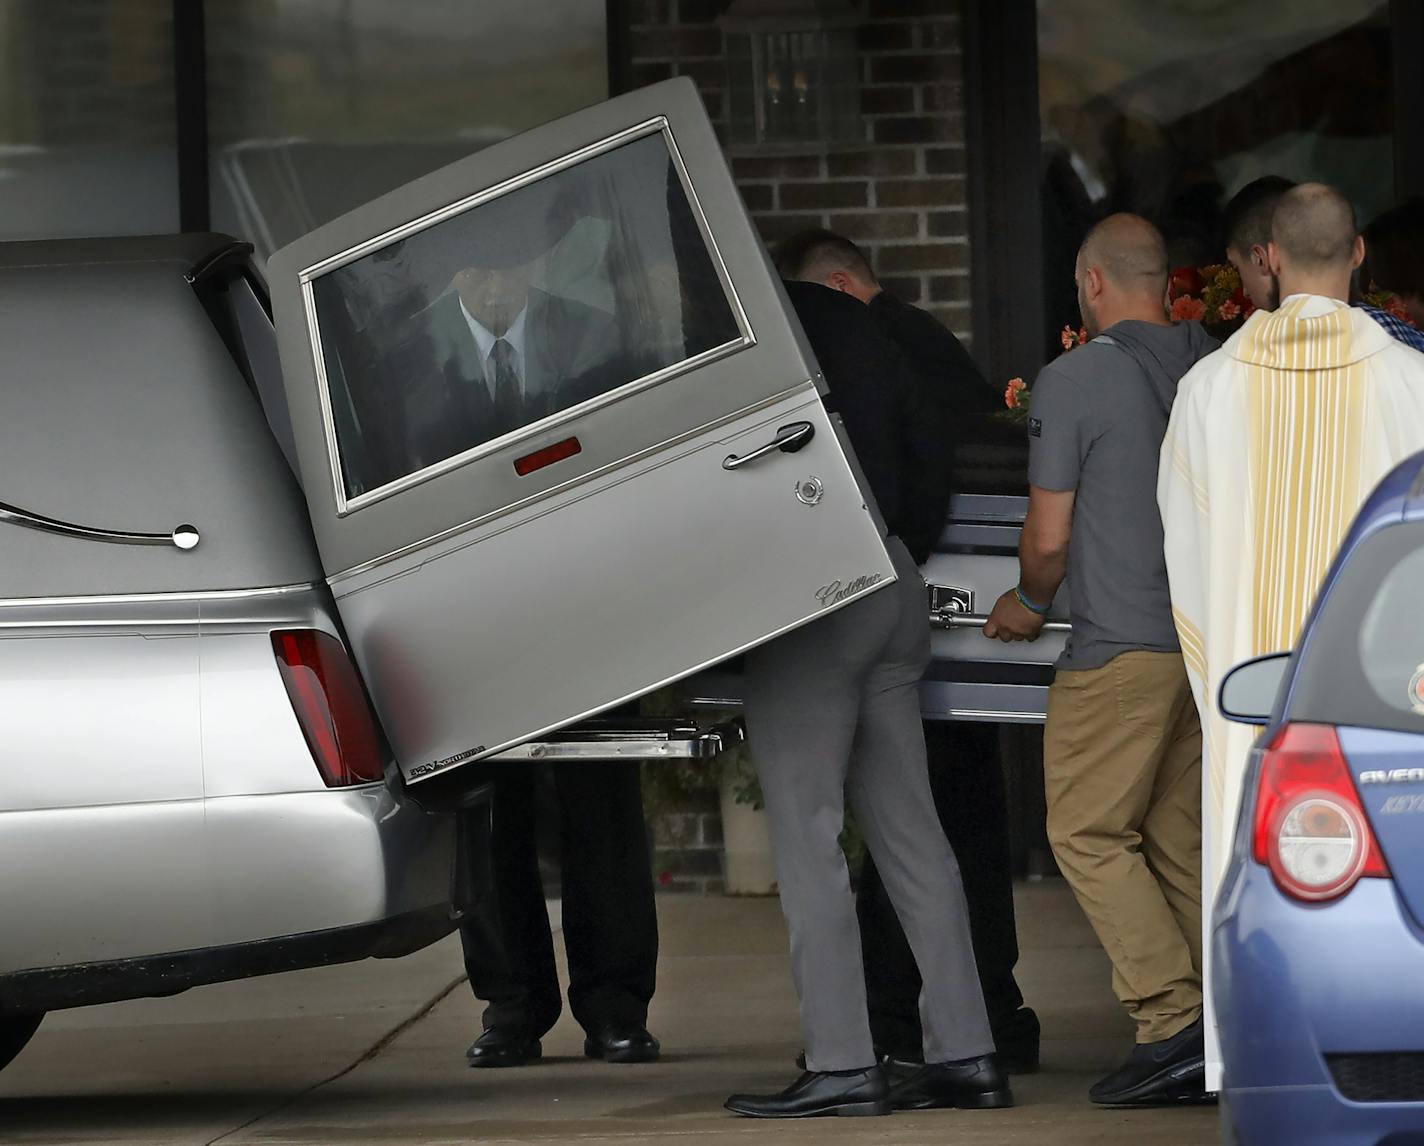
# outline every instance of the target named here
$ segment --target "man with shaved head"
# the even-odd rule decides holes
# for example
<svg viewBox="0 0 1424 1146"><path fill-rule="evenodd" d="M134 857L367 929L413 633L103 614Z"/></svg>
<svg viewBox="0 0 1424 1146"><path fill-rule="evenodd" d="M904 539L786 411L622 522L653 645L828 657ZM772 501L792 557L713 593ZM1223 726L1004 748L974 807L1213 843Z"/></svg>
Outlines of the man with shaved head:
<svg viewBox="0 0 1424 1146"><path fill-rule="evenodd" d="M1364 255L1350 203L1337 190L1320 184L1304 184L1284 192L1275 208L1267 251L1269 268L1279 281L1281 300L1275 312L1258 311L1217 351L1182 379L1163 448L1158 488L1175 620L1205 733L1204 862L1207 901L1226 862L1254 729L1222 720L1213 703L1226 670L1247 658L1292 648L1336 550L1365 496L1396 463L1424 447L1424 357L1392 338L1368 313L1348 305L1352 274Z"/></svg>
<svg viewBox="0 0 1424 1146"><path fill-rule="evenodd" d="M1044 368L1034 384L1028 425L1030 502L1020 542L1020 582L997 601L984 634L1004 640L1036 640L1060 584L1068 578L1074 627L1050 689L1044 747L1049 835L1057 861L1114 965L1113 987L1136 1024L1136 1046L1123 1066L1090 1088L1090 1099L1103 1105L1139 1105L1197 1100L1203 1092L1200 859L1200 727L1172 617L1155 485L1159 452L1180 377L1218 345L1196 322L1171 323L1165 313L1167 254L1161 234L1143 218L1119 213L1093 228L1079 252L1075 273L1082 317L1093 340Z"/></svg>

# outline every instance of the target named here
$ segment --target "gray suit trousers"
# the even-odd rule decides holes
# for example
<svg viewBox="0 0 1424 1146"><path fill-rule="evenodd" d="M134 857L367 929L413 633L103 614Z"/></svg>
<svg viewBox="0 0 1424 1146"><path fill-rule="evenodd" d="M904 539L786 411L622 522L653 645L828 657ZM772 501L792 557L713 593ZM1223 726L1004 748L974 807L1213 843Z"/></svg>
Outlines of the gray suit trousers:
<svg viewBox="0 0 1424 1146"><path fill-rule="evenodd" d="M847 796L924 979L920 999L925 1061L942 1062L991 1054L994 1048L972 950L968 916L957 862L938 820L929 784L916 687L930 656L924 585L904 545L893 536L888 543L899 581L746 654L745 713L750 743L765 799L783 911L790 931L792 970L799 999L808 1070L858 1070L874 1063L857 922L847 866L839 841Z"/></svg>

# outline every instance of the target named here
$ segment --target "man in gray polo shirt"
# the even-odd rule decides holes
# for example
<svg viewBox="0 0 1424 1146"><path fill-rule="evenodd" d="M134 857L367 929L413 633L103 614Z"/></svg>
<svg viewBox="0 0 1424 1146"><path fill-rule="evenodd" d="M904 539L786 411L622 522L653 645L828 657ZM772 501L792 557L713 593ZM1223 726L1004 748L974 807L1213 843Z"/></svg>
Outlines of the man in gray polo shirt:
<svg viewBox="0 0 1424 1146"><path fill-rule="evenodd" d="M1030 505L1020 541L1020 583L1000 597L983 631L1005 641L1037 639L1048 607L1066 575L1070 583L1074 629L1050 690L1044 748L1049 836L1060 867L1113 962L1113 988L1137 1025L1137 1046L1124 1065L1090 1089L1091 1100L1108 1106L1189 1101L1202 1095L1204 1075L1201 969L1201 731L1173 621L1155 489L1160 450L1179 378L1218 344L1195 323L1172 324L1165 316L1166 248L1158 231L1138 216L1116 214L1098 225L1082 244L1075 271L1082 317L1093 340L1044 368L1033 386L1028 426Z"/></svg>

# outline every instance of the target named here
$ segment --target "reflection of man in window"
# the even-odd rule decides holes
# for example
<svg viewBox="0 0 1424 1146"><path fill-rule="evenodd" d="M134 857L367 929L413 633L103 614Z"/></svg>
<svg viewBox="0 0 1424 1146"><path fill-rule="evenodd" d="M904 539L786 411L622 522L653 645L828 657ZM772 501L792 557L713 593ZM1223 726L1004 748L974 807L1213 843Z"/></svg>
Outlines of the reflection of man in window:
<svg viewBox="0 0 1424 1146"><path fill-rule="evenodd" d="M525 265L504 269L467 268L456 275L452 284L458 297L461 311L475 340L496 423L504 428L519 425L528 381L526 335L532 266Z"/></svg>
<svg viewBox="0 0 1424 1146"><path fill-rule="evenodd" d="M542 258L560 241L573 219L552 209L546 197L525 203L530 188L486 205L427 233L443 242L445 266L452 269L446 290L426 312L435 377L411 386L406 440L417 464L428 465L597 396L638 376L634 364L620 353L619 331L612 314L534 286ZM447 235L444 229L459 227L465 234Z"/></svg>

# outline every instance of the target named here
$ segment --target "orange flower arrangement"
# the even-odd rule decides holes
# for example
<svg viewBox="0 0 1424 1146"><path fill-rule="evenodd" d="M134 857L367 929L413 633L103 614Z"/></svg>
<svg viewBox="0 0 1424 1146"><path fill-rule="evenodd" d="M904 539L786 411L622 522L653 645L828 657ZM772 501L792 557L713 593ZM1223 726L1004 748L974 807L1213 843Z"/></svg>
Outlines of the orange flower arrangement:
<svg viewBox="0 0 1424 1146"><path fill-rule="evenodd" d="M1168 310L1173 321L1200 321L1219 337L1230 333L1256 309L1246 294L1237 271L1229 264L1214 264L1198 268L1189 266L1177 268L1170 273L1168 288Z"/></svg>

